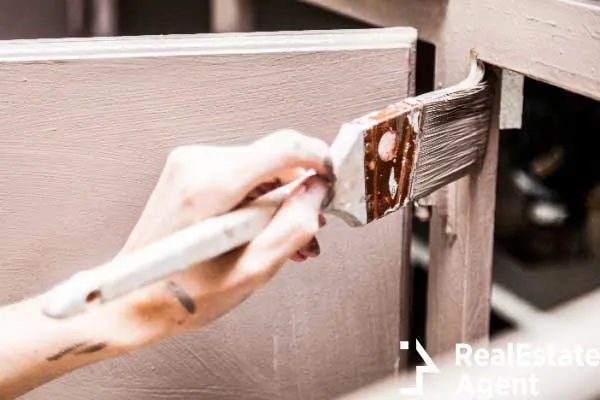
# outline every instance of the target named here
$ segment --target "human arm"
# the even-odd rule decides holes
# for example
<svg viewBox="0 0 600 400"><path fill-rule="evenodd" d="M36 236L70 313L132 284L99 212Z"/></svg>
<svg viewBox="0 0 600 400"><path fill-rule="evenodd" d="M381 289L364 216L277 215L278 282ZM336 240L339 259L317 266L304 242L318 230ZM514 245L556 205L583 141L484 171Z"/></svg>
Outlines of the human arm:
<svg viewBox="0 0 600 400"><path fill-rule="evenodd" d="M301 259L319 252L314 249L297 250L308 244L314 248L313 236L319 227L319 210L328 188L318 177L306 183L304 190L287 200L264 231L248 245L209 262L189 269L74 317L62 320L48 318L41 311L44 298L36 297L0 309L0 398L13 398L46 382L82 366L131 351L179 333L205 325L237 305L271 278L288 258ZM240 204L254 188L279 180L284 182L295 178L309 168L323 175L331 174L328 159L328 147L324 142L291 132L283 132L268 136L247 146L227 147L186 146L172 152L139 220L120 253L127 253L143 247L171 233L204 219L230 210Z"/></svg>

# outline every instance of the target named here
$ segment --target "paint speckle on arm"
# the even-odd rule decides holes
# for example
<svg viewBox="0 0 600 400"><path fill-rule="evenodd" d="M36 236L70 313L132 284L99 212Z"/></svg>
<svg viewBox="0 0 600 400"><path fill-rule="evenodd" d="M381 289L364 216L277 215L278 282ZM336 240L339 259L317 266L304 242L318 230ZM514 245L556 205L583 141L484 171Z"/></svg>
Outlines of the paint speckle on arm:
<svg viewBox="0 0 600 400"><path fill-rule="evenodd" d="M98 352L104 349L108 346L106 343L101 342L86 347L82 349L75 352L75 354L88 354Z"/></svg>
<svg viewBox="0 0 600 400"><path fill-rule="evenodd" d="M85 344L86 343L82 342L64 348L58 352L51 356L46 358L47 361L55 361L59 360Z"/></svg>
<svg viewBox="0 0 600 400"><path fill-rule="evenodd" d="M194 314L196 310L196 306L192 298L182 289L178 285L171 281L167 282L167 289L179 302L190 314Z"/></svg>

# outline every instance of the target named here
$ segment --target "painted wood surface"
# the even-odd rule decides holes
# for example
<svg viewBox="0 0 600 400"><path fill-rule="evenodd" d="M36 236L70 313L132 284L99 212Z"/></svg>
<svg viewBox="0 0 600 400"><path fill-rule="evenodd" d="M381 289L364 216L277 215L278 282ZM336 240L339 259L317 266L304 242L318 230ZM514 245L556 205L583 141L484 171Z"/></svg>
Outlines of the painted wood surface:
<svg viewBox="0 0 600 400"><path fill-rule="evenodd" d="M593 98L600 99L600 19L600 5L592 1L532 0L524 2L516 0L499 3L493 0L366 1L362 0L306 0L377 25L410 25L418 29L421 38L436 45L436 87L449 86L466 75L470 51L474 51L481 60ZM429 351L435 353L443 352L458 342L469 342L488 335L496 180L498 127L495 123L490 133L487 155L480 170L437 194L431 229L432 262L429 289L427 332L427 346Z"/></svg>
<svg viewBox="0 0 600 400"><path fill-rule="evenodd" d="M70 37L77 37L90 35L99 36L105 36L114 35L117 30L117 0L7 0L0 2L0 39L24 39Z"/></svg>
<svg viewBox="0 0 600 400"><path fill-rule="evenodd" d="M38 293L76 271L108 259L120 248L137 218L170 149L178 145L206 143L225 145L247 142L273 130L290 127L331 140L344 121L406 96L413 87L409 82L415 30L395 29L314 34L224 35L69 40L57 45L45 41L0 43L0 77L2 96L0 139L0 220L4 221L0 246L0 304L5 304ZM365 228L349 228L333 219L320 235L323 256L304 265L287 265L272 283L251 297L240 307L207 328L116 359L85 368L30 393L24 399L199 399L314 399L329 398L365 385L392 372L398 356L402 277L406 276L406 218L400 213Z"/></svg>
<svg viewBox="0 0 600 400"><path fill-rule="evenodd" d="M600 3L592 0L576 0L572 1L556 0L511 0L499 2L494 0L302 0L310 3L317 4L378 26L412 26L418 29L420 38L433 43L439 48L450 45L457 40L465 40L469 47L477 52L480 59L490 63L596 99L600 99ZM464 64L467 54L460 53L448 54L446 59L437 58L438 64L450 69Z"/></svg>
<svg viewBox="0 0 600 400"><path fill-rule="evenodd" d="M540 351L547 356L547 362L540 365L524 362L489 363L485 366L470 367L463 361L458 366L455 352L434 359L440 370L440 374L428 374L424 376L423 395L411 397L426 400L460 400L485 397L497 399L508 398L512 399L579 400L597 399L600 392L600 382L597 378L597 371L596 361L583 361L584 360L597 360L596 356L588 356L583 354L595 355L600 345L600 315L597 310L600 305L600 291L596 290L568 302L544 314L544 319L539 319L535 325L528 328L502 334L489 343L478 343L473 348L473 354L480 347L491 349L503 349L508 355L508 348L517 344L528 344L535 351ZM416 374L412 371L392 379L387 379L342 397L343 400L383 400L399 398L397 394L401 388L414 387ZM498 390L490 395L485 395L475 382L500 382L505 380L513 385L507 384L504 393ZM574 354L577 348L582 349L582 362L576 361L580 358ZM465 375L475 384L471 386L465 383ZM574 355L569 357L561 356L559 352ZM571 359L573 366L564 366ZM558 350L553 353L550 348ZM526 384L522 382L531 378ZM583 327L581 321L586 321Z"/></svg>
<svg viewBox="0 0 600 400"><path fill-rule="evenodd" d="M470 176L466 177L436 193L430 231L431 265L429 274L426 331L426 347L430 354L440 354L450 349L458 342L471 342L487 338L489 333L491 279L498 133L497 106L495 121L490 132L486 155L481 167ZM382 0L373 2L357 0L325 0L315 2L337 10L378 24L399 24L408 23L418 28L420 36L436 45L436 66L435 81L437 87L447 87L463 79L468 71L470 50L475 49L480 57L488 44L483 38L502 43L503 38L494 38L505 34L504 30L495 31L488 26L494 22L486 20L484 10L491 5L487 1L477 2L466 0L419 2L411 1L395 2ZM465 21L472 21L473 26L465 26ZM493 17L500 20L503 15ZM481 11L482 17L475 10Z"/></svg>
<svg viewBox="0 0 600 400"><path fill-rule="evenodd" d="M499 131L499 101L500 83L498 83L496 98L485 157L479 169L471 175L461 179L436 194L436 205L433 209L430 230L431 265L429 270L426 333L427 350L432 354L439 354L453 349L457 343L471 343L488 339L490 326L494 217L496 194L496 177Z"/></svg>
<svg viewBox="0 0 600 400"><path fill-rule="evenodd" d="M210 4L211 20L211 32L248 32L253 30L255 26L255 5L253 0L211 0Z"/></svg>
<svg viewBox="0 0 600 400"><path fill-rule="evenodd" d="M172 0L168 1L128 0L119 0L117 9L119 25L118 35L150 35L173 34L192 34L208 32L209 28L210 13L208 0Z"/></svg>
<svg viewBox="0 0 600 400"><path fill-rule="evenodd" d="M53 38L66 36L72 32L69 29L70 18L69 13L72 9L74 0L4 0L0 2L0 39L36 38L43 37Z"/></svg>
<svg viewBox="0 0 600 400"><path fill-rule="evenodd" d="M90 32L91 36L115 36L118 32L118 0L93 0L91 6L91 11Z"/></svg>

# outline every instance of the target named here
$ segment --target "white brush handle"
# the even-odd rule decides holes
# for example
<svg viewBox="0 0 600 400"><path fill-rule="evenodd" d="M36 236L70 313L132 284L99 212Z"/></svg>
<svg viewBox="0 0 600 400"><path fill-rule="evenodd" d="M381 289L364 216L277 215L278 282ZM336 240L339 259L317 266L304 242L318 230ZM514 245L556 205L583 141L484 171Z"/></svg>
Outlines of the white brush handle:
<svg viewBox="0 0 600 400"><path fill-rule="evenodd" d="M249 242L261 233L268 224L279 206L307 177L307 176L279 188L257 199L248 206L217 217L210 218L175 233L135 252L118 257L111 261L89 270L81 271L46 293L44 313L52 318L65 318L84 311L96 303L103 303L132 291L140 287L161 279L175 272L184 270L191 266L218 256Z"/></svg>

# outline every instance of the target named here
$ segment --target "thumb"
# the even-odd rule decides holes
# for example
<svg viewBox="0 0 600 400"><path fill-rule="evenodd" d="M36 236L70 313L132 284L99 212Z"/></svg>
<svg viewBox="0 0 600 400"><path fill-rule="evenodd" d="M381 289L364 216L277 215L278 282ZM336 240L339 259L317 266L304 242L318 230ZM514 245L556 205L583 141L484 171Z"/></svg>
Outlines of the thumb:
<svg viewBox="0 0 600 400"><path fill-rule="evenodd" d="M301 191L285 201L265 230L248 245L239 260L238 265L245 276L252 275L264 283L272 277L288 258L311 240L319 229L319 215L322 203L328 192L328 185L322 178L315 176L308 179Z"/></svg>

